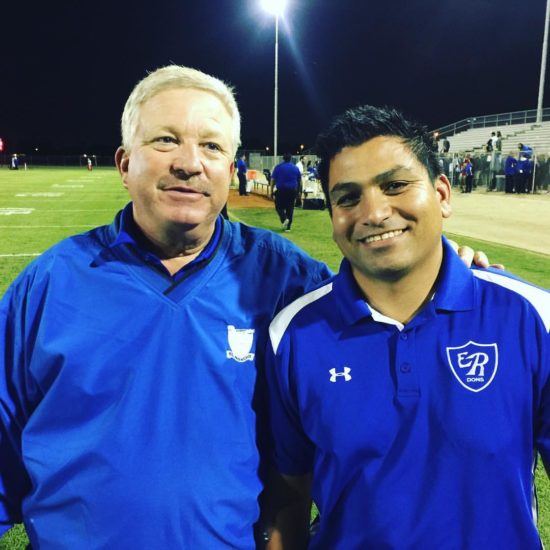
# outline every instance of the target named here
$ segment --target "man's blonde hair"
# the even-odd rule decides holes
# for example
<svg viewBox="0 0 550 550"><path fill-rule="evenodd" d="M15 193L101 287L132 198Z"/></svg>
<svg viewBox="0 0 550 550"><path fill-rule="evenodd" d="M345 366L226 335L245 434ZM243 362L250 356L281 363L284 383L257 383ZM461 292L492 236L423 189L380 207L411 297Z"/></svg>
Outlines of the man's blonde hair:
<svg viewBox="0 0 550 550"><path fill-rule="evenodd" d="M137 126L140 106L154 96L162 91L170 89L191 88L202 90L212 93L218 97L227 110L233 122L233 133L231 137L233 145L233 156L240 145L240 115L232 87L217 78L192 68L175 65L170 65L151 72L136 85L130 95L125 105L121 121L122 146L129 153Z"/></svg>

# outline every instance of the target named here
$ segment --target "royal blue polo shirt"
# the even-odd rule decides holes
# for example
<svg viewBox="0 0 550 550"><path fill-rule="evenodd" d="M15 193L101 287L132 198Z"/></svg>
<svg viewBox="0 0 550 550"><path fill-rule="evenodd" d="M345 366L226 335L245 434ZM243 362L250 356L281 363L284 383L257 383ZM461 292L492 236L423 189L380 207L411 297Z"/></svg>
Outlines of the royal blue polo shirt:
<svg viewBox="0 0 550 550"><path fill-rule="evenodd" d="M522 549L541 548L536 526L536 503L533 472L538 451L550 463L550 356L549 352L550 294L500 271L467 269L444 239L444 257L434 297L405 326L369 308L353 278L349 263L344 259L339 274L281 311L270 326L267 367L275 466L281 473L297 476L313 472L312 495L320 510L320 527L309 547L335 550L355 548L436 549Z"/></svg>

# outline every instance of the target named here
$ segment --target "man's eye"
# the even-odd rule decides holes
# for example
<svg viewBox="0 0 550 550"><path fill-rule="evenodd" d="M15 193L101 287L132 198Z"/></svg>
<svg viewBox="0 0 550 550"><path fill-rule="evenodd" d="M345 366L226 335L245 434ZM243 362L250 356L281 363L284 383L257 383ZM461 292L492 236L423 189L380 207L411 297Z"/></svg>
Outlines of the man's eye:
<svg viewBox="0 0 550 550"><path fill-rule="evenodd" d="M353 206L357 204L360 200L360 196L356 194L346 194L336 198L335 204L338 206L345 207Z"/></svg>
<svg viewBox="0 0 550 550"><path fill-rule="evenodd" d="M385 190L389 192L396 192L401 190L407 186L408 182L404 181L394 181L387 183L385 186Z"/></svg>
<svg viewBox="0 0 550 550"><path fill-rule="evenodd" d="M207 142L205 145L206 148L213 151L221 151L221 147L216 143L212 142Z"/></svg>
<svg viewBox="0 0 550 550"><path fill-rule="evenodd" d="M174 137L170 136L160 136L154 139L155 142L164 143L168 144L171 143L176 143L177 141Z"/></svg>

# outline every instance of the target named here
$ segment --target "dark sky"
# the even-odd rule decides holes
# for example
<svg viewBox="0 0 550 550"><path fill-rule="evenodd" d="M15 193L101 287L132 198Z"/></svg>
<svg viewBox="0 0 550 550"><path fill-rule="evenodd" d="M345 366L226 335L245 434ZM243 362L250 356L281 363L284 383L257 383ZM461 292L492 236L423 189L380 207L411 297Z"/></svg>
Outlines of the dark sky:
<svg viewBox="0 0 550 550"><path fill-rule="evenodd" d="M243 145L247 148L272 147L273 123L274 19L260 9L259 0L131 0L57 1L44 2L7 2L2 11L2 69L0 79L0 135L7 143L7 152L31 152L36 146L42 152L109 154L119 144L119 119L125 101L134 84L150 70L173 62L199 68L235 85L243 118ZM542 0L291 0L280 28L279 61L279 151L312 145L316 134L336 114L349 107L364 103L395 106L432 128L472 116L536 108L546 1ZM545 91L550 106L550 84Z"/></svg>

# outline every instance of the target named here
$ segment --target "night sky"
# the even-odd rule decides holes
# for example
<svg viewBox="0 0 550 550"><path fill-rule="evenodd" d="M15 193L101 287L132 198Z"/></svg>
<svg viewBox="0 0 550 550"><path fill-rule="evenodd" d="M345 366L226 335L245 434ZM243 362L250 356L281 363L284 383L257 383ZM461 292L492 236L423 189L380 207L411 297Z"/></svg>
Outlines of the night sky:
<svg viewBox="0 0 550 550"><path fill-rule="evenodd" d="M192 66L219 77L234 85L243 118L243 147L253 150L273 145L274 18L262 10L258 0L170 0L144 2L139 0L55 1L43 2L6 2L1 15L2 69L0 79L0 133L8 152L32 153L37 146L41 153L84 153L111 154L119 143L119 122L123 105L134 84L149 71L172 62ZM365 103L394 106L433 128L472 116L536 108L546 0L290 0L279 34L279 152L312 146L316 135L334 116L346 108ZM550 85L546 86L546 104L550 106Z"/></svg>

